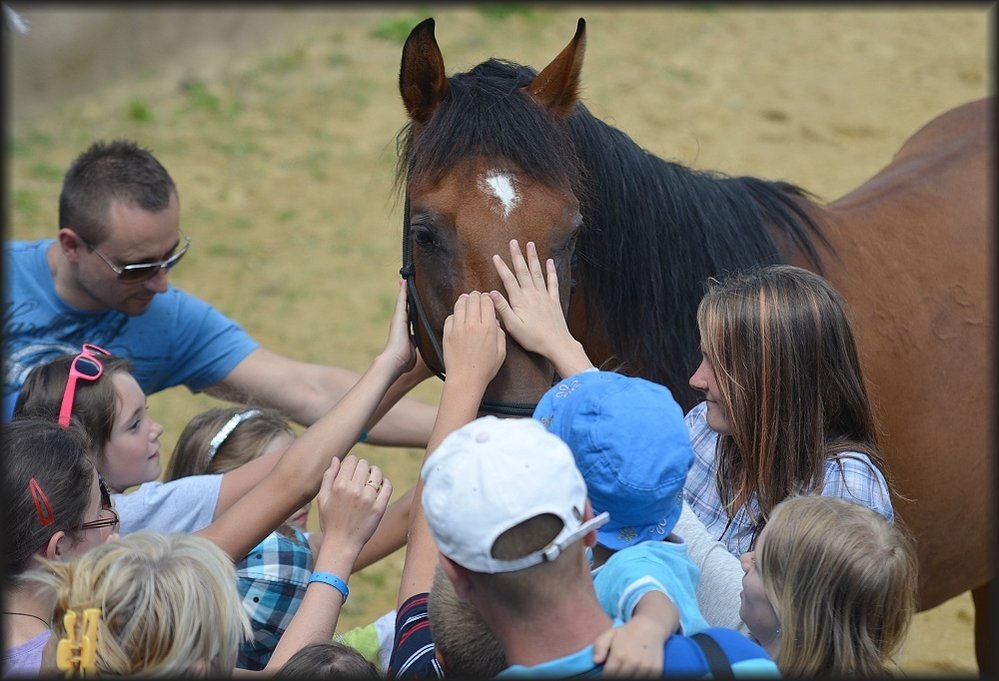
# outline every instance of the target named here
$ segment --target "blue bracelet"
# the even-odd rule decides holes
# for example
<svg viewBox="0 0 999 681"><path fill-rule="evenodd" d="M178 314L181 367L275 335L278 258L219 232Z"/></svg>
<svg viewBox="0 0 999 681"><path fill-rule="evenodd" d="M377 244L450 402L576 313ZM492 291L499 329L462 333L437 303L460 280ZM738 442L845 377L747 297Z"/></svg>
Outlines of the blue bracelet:
<svg viewBox="0 0 999 681"><path fill-rule="evenodd" d="M358 438L358 442L361 443L366 442L368 439L368 431L364 430L362 430Z"/></svg>
<svg viewBox="0 0 999 681"><path fill-rule="evenodd" d="M349 589L346 583L338 577L332 574L324 572L313 572L309 579L309 583L318 582L326 584L339 591L343 599L343 603L346 603L349 593Z"/></svg>

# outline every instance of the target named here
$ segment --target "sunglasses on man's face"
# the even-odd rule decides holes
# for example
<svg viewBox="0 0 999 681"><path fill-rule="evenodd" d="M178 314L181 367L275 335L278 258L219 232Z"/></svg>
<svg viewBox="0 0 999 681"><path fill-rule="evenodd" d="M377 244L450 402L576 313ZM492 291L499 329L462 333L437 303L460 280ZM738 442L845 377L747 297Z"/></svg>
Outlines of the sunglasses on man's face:
<svg viewBox="0 0 999 681"><path fill-rule="evenodd" d="M62 428L67 428L70 423L78 380L95 381L103 374L103 365L94 353L104 356L110 356L110 352L98 346L89 343L83 345L80 353L74 357L70 365L66 386L60 408L58 422Z"/></svg>
<svg viewBox="0 0 999 681"><path fill-rule="evenodd" d="M191 240L187 235L182 233L186 243L178 252L166 259L161 261L137 263L118 266L84 239L85 244L105 262L115 273L119 280L132 283L148 280L155 276L161 269L170 270L178 263L190 248Z"/></svg>

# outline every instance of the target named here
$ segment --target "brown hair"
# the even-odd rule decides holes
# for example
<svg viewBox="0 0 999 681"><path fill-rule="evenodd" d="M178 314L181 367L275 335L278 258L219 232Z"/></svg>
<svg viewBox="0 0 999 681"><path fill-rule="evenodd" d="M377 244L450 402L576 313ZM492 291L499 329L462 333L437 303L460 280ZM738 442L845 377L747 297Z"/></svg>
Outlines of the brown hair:
<svg viewBox="0 0 999 681"><path fill-rule="evenodd" d="M280 412L274 409L259 407L217 407L199 413L188 422L177 441L164 480L171 481L192 475L226 473L262 455L272 440L280 434L295 436L295 432ZM240 415L246 415L216 447L214 454L209 457L210 443L231 420ZM274 531L297 541L297 535L287 523L283 523Z"/></svg>
<svg viewBox="0 0 999 681"><path fill-rule="evenodd" d="M730 517L756 496L762 516L755 519L757 536L776 504L790 494L822 489L825 461L848 451L864 452L888 479L888 473L880 456L877 428L843 299L824 278L801 268L787 265L774 265L732 274L722 280L711 280L696 312L703 355L713 368L721 399L728 413L733 433L719 436L716 487Z"/></svg>
<svg viewBox="0 0 999 681"><path fill-rule="evenodd" d="M891 523L871 508L836 497L810 495L789 497L774 508L757 557L762 582L780 623L780 647L775 659L783 676L792 678L833 677L882 677L892 672L892 659L903 643L917 605L917 564L912 539L902 525Z"/></svg>
<svg viewBox="0 0 999 681"><path fill-rule="evenodd" d="M178 439L164 478L168 481L191 475L225 473L260 456L274 438L280 434L295 436L295 432L281 413L274 409L259 407L217 407L199 413L188 422ZM233 417L251 411L258 412L240 422L218 446L213 456L209 458L210 442Z"/></svg>
<svg viewBox="0 0 999 681"><path fill-rule="evenodd" d="M102 375L95 381L77 380L72 410L72 420L82 427L89 436L94 447L95 462L100 469L105 465L104 446L110 440L118 401L118 395L111 379L116 372L132 372L132 363L125 358L113 356L99 356L98 359L104 368ZM31 369L19 393L14 410L14 416L34 416L56 423L67 383L71 364L77 354L60 355Z"/></svg>
<svg viewBox="0 0 999 681"><path fill-rule="evenodd" d="M357 650L337 641L325 641L307 645L293 654L277 673L280 678L309 678L384 679L375 666Z"/></svg>
<svg viewBox="0 0 999 681"><path fill-rule="evenodd" d="M90 440L76 423L64 429L53 420L27 417L14 417L3 429L3 449L4 471L2 485L6 522L5 585L9 585L33 565L35 557L57 531L65 531L74 542L79 540L79 533L75 529L84 521L95 471L89 456ZM46 524L43 518L52 520Z"/></svg>
<svg viewBox="0 0 999 681"><path fill-rule="evenodd" d="M71 228L92 247L98 245L109 236L107 232L107 222L112 200L156 214L169 206L171 196L177 196L177 189L168 172L149 150L141 148L130 140L115 140L110 142L96 141L75 159L65 174L59 200L59 228Z"/></svg>

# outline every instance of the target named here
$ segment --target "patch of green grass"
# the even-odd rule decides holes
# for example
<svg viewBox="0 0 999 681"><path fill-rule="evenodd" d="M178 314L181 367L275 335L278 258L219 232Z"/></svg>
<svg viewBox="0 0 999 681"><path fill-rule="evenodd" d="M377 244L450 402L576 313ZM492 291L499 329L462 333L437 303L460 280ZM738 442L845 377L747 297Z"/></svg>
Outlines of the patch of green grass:
<svg viewBox="0 0 999 681"><path fill-rule="evenodd" d="M277 214L276 218L279 223L287 223L295 219L298 215L298 211L294 208L290 209L283 210Z"/></svg>
<svg viewBox="0 0 999 681"><path fill-rule="evenodd" d="M52 146L54 139L53 135L47 132L38 130L32 130L17 138L9 139L7 146L7 150L10 155L21 157L30 157L34 152L36 147L46 148Z"/></svg>
<svg viewBox="0 0 999 681"><path fill-rule="evenodd" d="M56 166L50 163L42 162L31 165L30 171L31 175L36 178L50 181L59 182L63 179L65 169L60 166Z"/></svg>
<svg viewBox="0 0 999 681"><path fill-rule="evenodd" d="M304 47L299 46L283 54L270 56L265 59L259 68L263 71L280 74L288 72L300 67L305 63L306 53Z"/></svg>
<svg viewBox="0 0 999 681"><path fill-rule="evenodd" d="M40 203L36 192L31 190L14 188L12 192L12 203L16 214L26 218L30 218L37 215L40 210Z"/></svg>
<svg viewBox="0 0 999 681"><path fill-rule="evenodd" d="M134 121L144 123L151 122L155 119L151 109L141 98L134 98L129 102L128 113L128 117Z"/></svg>
<svg viewBox="0 0 999 681"><path fill-rule="evenodd" d="M684 68L665 67L662 71L663 75L669 78L674 79L686 84L691 84L694 80L694 74L690 69Z"/></svg>
<svg viewBox="0 0 999 681"><path fill-rule="evenodd" d="M211 92L205 84L199 80L190 80L182 83L182 88L186 94L188 105L193 109L200 109L216 113L221 112L221 100L218 96Z"/></svg>
<svg viewBox="0 0 999 681"><path fill-rule="evenodd" d="M498 4L486 3L476 7L479 13L488 19L495 20L504 20L510 16L521 15L527 18L531 18L534 13L532 8L528 6L516 4Z"/></svg>
<svg viewBox="0 0 999 681"><path fill-rule="evenodd" d="M213 147L228 154L237 155L246 155L256 153L260 151L259 145L255 142L249 139L241 139L237 140L231 141L214 140Z"/></svg>
<svg viewBox="0 0 999 681"><path fill-rule="evenodd" d="M346 55L342 53L334 53L328 57L327 62L327 66L344 66L350 64L350 58Z"/></svg>
<svg viewBox="0 0 999 681"><path fill-rule="evenodd" d="M397 44L403 44L411 31L419 22L428 17L431 13L423 13L417 16L411 16L406 18L386 19L381 22L371 31L370 35L375 38L387 40Z"/></svg>

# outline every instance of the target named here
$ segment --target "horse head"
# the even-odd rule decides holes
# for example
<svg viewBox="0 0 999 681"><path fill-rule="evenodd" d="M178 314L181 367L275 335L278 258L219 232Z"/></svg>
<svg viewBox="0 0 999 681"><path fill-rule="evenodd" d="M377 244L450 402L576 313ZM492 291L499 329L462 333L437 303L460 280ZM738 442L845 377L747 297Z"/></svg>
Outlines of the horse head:
<svg viewBox="0 0 999 681"><path fill-rule="evenodd" d="M582 224L580 201L584 174L565 120L577 103L579 78L585 43L585 22L580 18L574 38L540 74L527 67L497 60L486 61L469 72L447 77L431 18L414 27L403 48L399 87L410 121L401 133L399 179L406 192L405 240L412 261L404 264L404 274L411 276L411 316L423 315L413 323L422 356L438 373L444 370L437 349L445 320L459 294L469 291L504 290L490 258L497 253L509 261L509 240L534 241L541 259L553 257L559 274L563 310L569 311L575 241ZM544 358L524 350L508 337L506 362L484 395L483 410L491 403L532 405L553 382L553 368Z"/></svg>

